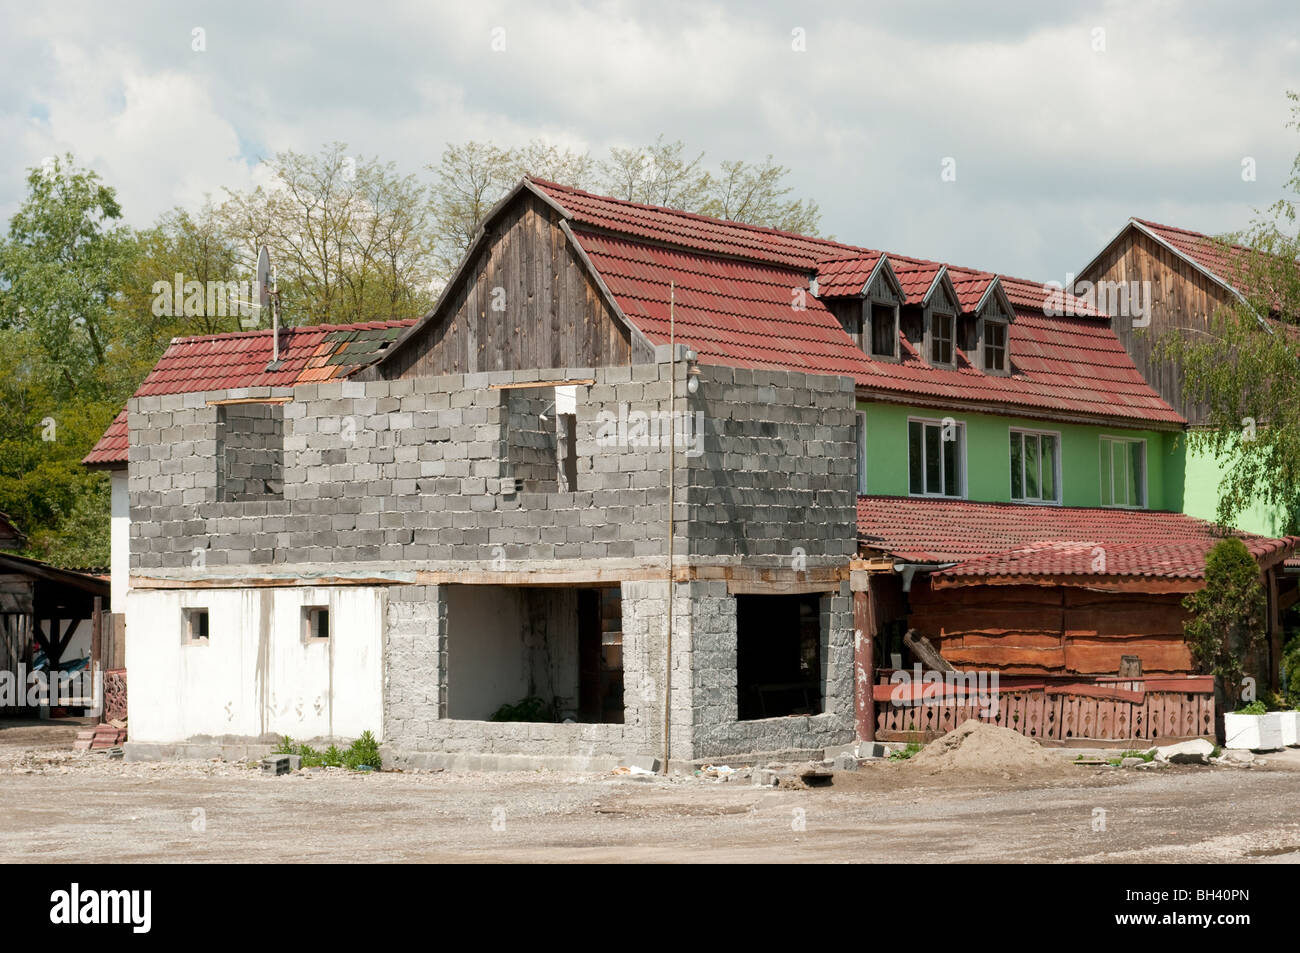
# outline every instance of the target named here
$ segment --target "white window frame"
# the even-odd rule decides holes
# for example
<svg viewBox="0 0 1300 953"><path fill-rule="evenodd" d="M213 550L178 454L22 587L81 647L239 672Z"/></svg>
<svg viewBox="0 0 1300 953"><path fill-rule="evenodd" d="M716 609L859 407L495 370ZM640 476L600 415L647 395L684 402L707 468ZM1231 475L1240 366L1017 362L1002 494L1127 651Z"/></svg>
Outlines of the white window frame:
<svg viewBox="0 0 1300 953"><path fill-rule="evenodd" d="M1149 509L1148 467L1147 439L1125 436L1104 434L1099 437L1099 502L1105 498L1104 490L1109 479L1111 503L1101 502L1100 505L1109 508L1139 510ZM1113 447L1114 443L1140 444L1142 448L1141 482L1138 488L1140 502L1135 504L1125 504L1115 503L1113 464Z"/></svg>
<svg viewBox="0 0 1300 953"><path fill-rule="evenodd" d="M1053 476L1057 497L1051 500L1043 499L1015 498L1014 493L1014 475L1009 475L1010 483L1010 498L1013 503L1029 505L1060 506L1063 501L1062 468L1062 436L1060 432L1055 431L1016 427L1010 427L1008 443L1009 464L1010 466L1010 435L1019 433L1023 436L1048 437L1055 438L1057 449ZM1022 450L1021 462L1022 466L1021 482L1022 494L1025 486L1023 469L1025 458ZM1041 438L1040 441L1040 475L1039 484L1041 489Z"/></svg>
<svg viewBox="0 0 1300 953"><path fill-rule="evenodd" d="M857 410L855 414L855 438L857 442L856 450L857 470L857 495L865 495L867 491L867 421L865 411Z"/></svg>
<svg viewBox="0 0 1300 953"><path fill-rule="evenodd" d="M967 482L967 460L966 421L954 418L936 418L909 416L907 420L907 471L908 493L909 497L941 499L966 499L968 491ZM959 444L957 457L960 471L958 475L958 494L955 496L944 493L935 493L924 491L917 493L912 490L910 478L911 468L911 447L910 440L911 424L915 422L924 425L935 425L942 428L946 419L954 420ZM921 463L922 483L925 483L924 432L921 443L922 459ZM945 483L941 459L941 469L940 484Z"/></svg>

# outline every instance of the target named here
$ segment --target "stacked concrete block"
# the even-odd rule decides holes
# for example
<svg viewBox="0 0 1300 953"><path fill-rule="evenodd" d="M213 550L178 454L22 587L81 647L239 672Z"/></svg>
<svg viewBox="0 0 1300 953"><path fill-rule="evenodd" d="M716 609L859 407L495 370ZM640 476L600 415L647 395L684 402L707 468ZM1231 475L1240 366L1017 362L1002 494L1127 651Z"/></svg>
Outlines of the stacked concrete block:
<svg viewBox="0 0 1300 953"><path fill-rule="evenodd" d="M439 720L446 717L447 633L447 613L445 592L441 586L392 586L388 590L384 668L384 736L387 743L406 750L441 750L442 732L438 730Z"/></svg>
<svg viewBox="0 0 1300 953"><path fill-rule="evenodd" d="M834 593L828 593L820 599L823 708L821 714L742 721L738 720L736 604L723 582L699 581L689 584L692 588L687 604L690 615L693 651L691 662L694 722L692 732L693 758L721 757L734 752L792 752L811 751L850 740L854 733L852 600L847 581Z"/></svg>
<svg viewBox="0 0 1300 953"><path fill-rule="evenodd" d="M222 502L241 502L283 498L283 405L250 403L218 406L217 439L217 497Z"/></svg>

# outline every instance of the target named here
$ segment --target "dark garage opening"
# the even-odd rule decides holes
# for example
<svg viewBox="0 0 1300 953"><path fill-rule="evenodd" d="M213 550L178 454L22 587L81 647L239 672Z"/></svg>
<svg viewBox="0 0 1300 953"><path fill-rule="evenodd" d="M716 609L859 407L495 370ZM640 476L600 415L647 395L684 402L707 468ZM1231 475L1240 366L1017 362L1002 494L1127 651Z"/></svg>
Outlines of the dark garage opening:
<svg viewBox="0 0 1300 953"><path fill-rule="evenodd" d="M504 721L619 723L623 722L622 622L620 588L521 587L486 585L452 585L447 588L447 718Z"/></svg>
<svg viewBox="0 0 1300 953"><path fill-rule="evenodd" d="M820 593L793 595L737 595L737 662L738 718L742 720L820 713L822 709L822 653Z"/></svg>

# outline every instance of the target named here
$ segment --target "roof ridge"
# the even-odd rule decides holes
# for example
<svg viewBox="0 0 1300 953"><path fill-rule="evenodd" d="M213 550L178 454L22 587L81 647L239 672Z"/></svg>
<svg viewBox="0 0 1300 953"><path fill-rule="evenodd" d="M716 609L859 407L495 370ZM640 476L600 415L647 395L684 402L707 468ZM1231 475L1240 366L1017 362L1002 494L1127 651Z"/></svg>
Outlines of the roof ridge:
<svg viewBox="0 0 1300 953"><path fill-rule="evenodd" d="M529 174L524 175L529 181L548 188L554 188L570 193L647 211L667 213L685 218L818 244L832 248L845 250L851 254L843 257L850 257L854 254L873 251L861 246L852 245L833 240L780 229L716 217L666 206L635 202L564 185Z"/></svg>
<svg viewBox="0 0 1300 953"><path fill-rule="evenodd" d="M327 331L340 330L366 330L411 325L419 318L408 318L354 322L338 324L319 324L288 326L280 328L281 334L321 330ZM213 333L215 334L178 336L170 339L169 344L221 340L239 338L250 338L273 333L273 328L262 328L255 330Z"/></svg>

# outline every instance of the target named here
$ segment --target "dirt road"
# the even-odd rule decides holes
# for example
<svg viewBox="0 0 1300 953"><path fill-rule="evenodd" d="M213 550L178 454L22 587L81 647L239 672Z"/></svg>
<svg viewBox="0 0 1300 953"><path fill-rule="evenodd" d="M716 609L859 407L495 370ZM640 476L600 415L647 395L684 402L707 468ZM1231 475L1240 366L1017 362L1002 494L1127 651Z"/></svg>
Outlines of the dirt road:
<svg viewBox="0 0 1300 953"><path fill-rule="evenodd" d="M1289 862L1300 860L1300 820L1290 806L1300 792L1300 754L1286 753L1249 768L1180 767L1143 771L1062 766L1060 773L1017 778L925 774L905 764L872 763L853 773L837 773L831 788L794 790L694 778L652 779L552 773L356 774L334 769L269 778L250 766L211 762L129 763L67 751L71 741L45 729L0 729L0 862L271 861L463 861L876 862L880 861Z"/></svg>

